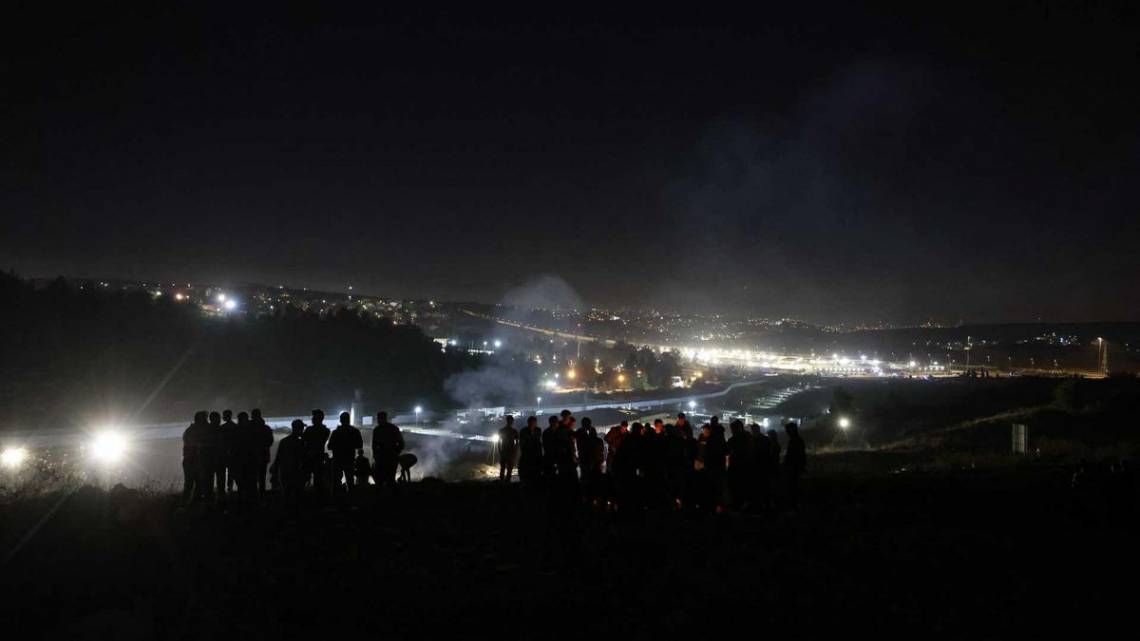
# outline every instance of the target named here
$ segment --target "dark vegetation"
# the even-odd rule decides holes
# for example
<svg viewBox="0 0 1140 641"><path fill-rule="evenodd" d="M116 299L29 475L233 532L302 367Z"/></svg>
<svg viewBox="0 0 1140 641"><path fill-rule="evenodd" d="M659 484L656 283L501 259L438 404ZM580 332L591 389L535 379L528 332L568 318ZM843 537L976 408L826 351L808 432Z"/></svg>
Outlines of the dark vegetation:
<svg viewBox="0 0 1140 641"><path fill-rule="evenodd" d="M348 312L326 317L291 308L276 317L206 318L195 307L142 293L114 293L76 289L59 280L39 290L12 275L0 274L0 298L6 312L0 320L0 422L7 427L69 426L78 421L136 418L141 421L184 420L199 408L262 407L272 415L302 413L315 406L346 407L360 388L369 406L403 408L418 402L448 405L443 383L451 374L478 366L478 357L444 352L415 326L394 324Z"/></svg>
<svg viewBox="0 0 1140 641"><path fill-rule="evenodd" d="M968 465L992 457L1013 462L1020 459L1011 456L1011 429L1013 423L1027 424L1029 431L1029 460L1072 463L1081 459L1131 458L1140 450L1140 379L1123 375L1100 379L1066 379L1021 377L989 379L951 378L935 380L874 380L822 381L821 387L792 398L778 409L788 415L809 417L804 435L811 445L827 449L874 448L896 465L943 462L955 465ZM836 425L838 416L849 416L853 426L845 432Z"/></svg>

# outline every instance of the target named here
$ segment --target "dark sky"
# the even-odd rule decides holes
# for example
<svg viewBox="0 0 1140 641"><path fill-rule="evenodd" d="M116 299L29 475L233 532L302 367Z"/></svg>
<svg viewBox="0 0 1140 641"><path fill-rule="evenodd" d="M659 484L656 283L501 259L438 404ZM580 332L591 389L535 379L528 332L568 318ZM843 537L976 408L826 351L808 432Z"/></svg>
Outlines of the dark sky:
<svg viewBox="0 0 1140 641"><path fill-rule="evenodd" d="M865 8L818 5L730 14L702 5L677 14L562 9L557 15L479 10L412 14L283 7L164 2L75 14L69 5L9 10L5 18L0 133L0 267L29 276L66 275L278 283L415 297L494 301L543 275L561 278L587 303L743 312L817 320L1140 320L1140 27L1134 9L1068 2L1064 9L1025 3L972 11L955 2L942 11L906 3Z"/></svg>

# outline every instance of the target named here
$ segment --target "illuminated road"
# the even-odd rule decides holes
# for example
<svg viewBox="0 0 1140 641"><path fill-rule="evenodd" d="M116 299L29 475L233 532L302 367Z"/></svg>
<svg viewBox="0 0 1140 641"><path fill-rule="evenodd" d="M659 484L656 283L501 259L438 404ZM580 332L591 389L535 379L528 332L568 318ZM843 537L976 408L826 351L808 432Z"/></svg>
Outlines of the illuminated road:
<svg viewBox="0 0 1140 641"><path fill-rule="evenodd" d="M903 372L922 375L936 375L945 373L946 367L936 362L921 367L914 363L889 363L864 356L850 358L837 354L831 356L782 354L746 349L728 349L713 347L692 347L646 343L630 343L638 347L647 347L659 352L677 350L685 360L706 367L731 366L793 374L806 374L877 377L888 376ZM469 310L462 310L470 316L497 323L509 327L565 339L601 343L608 347L616 345L616 340L572 333L530 325L477 313Z"/></svg>
<svg viewBox="0 0 1140 641"><path fill-rule="evenodd" d="M583 404L561 404L556 406L557 411L565 409L578 413L601 409L616 409L645 410L681 404L691 401L699 402L726 396L734 390L763 383L767 377L733 383L718 391L642 400L626 400L614 402L587 402ZM74 430L53 429L29 431L12 431L4 433L5 439L19 442L29 447L66 447L83 438ZM392 416L392 421L407 433L425 436L480 442L491 442L490 436L469 434L443 428L417 425L417 419L414 413ZM129 434L131 440L139 442L172 439L180 439L188 421L116 427ZM294 419L309 424L311 416L266 417L267 424L276 429L288 429ZM332 430L338 421L331 417L325 424ZM369 432L372 426L364 425L362 429ZM522 411L530 408L518 407L513 409ZM447 415L453 415L456 411L449 410ZM473 408L466 411L479 412ZM547 406L548 411L556 408Z"/></svg>

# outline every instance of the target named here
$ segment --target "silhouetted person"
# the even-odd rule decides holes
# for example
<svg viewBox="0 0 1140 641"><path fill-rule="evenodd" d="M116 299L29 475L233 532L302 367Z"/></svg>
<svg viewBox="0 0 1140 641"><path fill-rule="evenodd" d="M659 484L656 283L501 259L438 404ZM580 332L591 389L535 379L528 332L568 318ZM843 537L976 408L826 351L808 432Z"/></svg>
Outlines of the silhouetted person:
<svg viewBox="0 0 1140 641"><path fill-rule="evenodd" d="M751 503L755 487L755 458L754 446L751 436L745 429L744 422L738 419L732 421L730 425L731 436L726 444L728 456L728 464L727 477L733 505L738 511Z"/></svg>
<svg viewBox="0 0 1140 641"><path fill-rule="evenodd" d="M509 484L513 475L514 466L518 454L519 438L519 431L513 427L514 419L513 415L506 415L506 425L498 431L499 443L499 458L500 468L499 477L501 481Z"/></svg>
<svg viewBox="0 0 1140 641"><path fill-rule="evenodd" d="M754 463L756 468L754 476L754 507L759 510L767 510L771 502L771 488L772 470L771 443L758 424L751 424L751 428L754 456Z"/></svg>
<svg viewBox="0 0 1140 641"><path fill-rule="evenodd" d="M266 476L271 456L271 450L275 439L273 430L263 418L261 410L256 408L251 411L251 421L257 434L257 454L254 460L252 472L259 497L264 496L266 491Z"/></svg>
<svg viewBox="0 0 1140 641"><path fill-rule="evenodd" d="M655 509L663 507L666 500L666 460L667 454L664 433L664 422L658 418L652 426L647 426L642 432L638 446L642 481L642 487L644 500L647 506Z"/></svg>
<svg viewBox="0 0 1140 641"><path fill-rule="evenodd" d="M201 411L195 413L192 423L183 431L183 455L182 462L184 477L183 502L189 502L195 499L207 498L210 486L202 487L207 478L203 468L203 444L207 435L208 425L207 412Z"/></svg>
<svg viewBox="0 0 1140 641"><path fill-rule="evenodd" d="M585 499L595 502L603 497L603 469L605 453L604 441L598 436L588 417L582 420L586 433L578 440L579 455Z"/></svg>
<svg viewBox="0 0 1140 641"><path fill-rule="evenodd" d="M771 429L766 432L769 440L769 456L771 457L769 470L771 475L770 479L772 490L775 491L780 472L781 458L781 447L778 433L776 429Z"/></svg>
<svg viewBox="0 0 1140 641"><path fill-rule="evenodd" d="M397 461L399 469L399 482L406 483L411 481L411 470L418 461L417 457L412 453L404 452L397 457Z"/></svg>
<svg viewBox="0 0 1140 641"><path fill-rule="evenodd" d="M556 460L559 455L557 439L558 439L559 419L555 416L548 417L548 427L542 432L543 462L543 476L549 482L555 478L557 467Z"/></svg>
<svg viewBox="0 0 1140 641"><path fill-rule="evenodd" d="M585 447L589 437L589 429L592 428L592 420L588 417L584 417L580 426L573 432L574 446L576 459L576 463L583 472L582 463L585 453L583 448ZM585 478L584 473L581 473L581 478Z"/></svg>
<svg viewBox="0 0 1140 641"><path fill-rule="evenodd" d="M350 493L356 486L355 469L355 452L363 448L363 441L360 430L351 424L351 415L347 412L342 412L339 416L339 425L331 434L328 441L328 448L332 453L332 480L334 492L339 492L341 487L342 475Z"/></svg>
<svg viewBox="0 0 1140 641"><path fill-rule="evenodd" d="M229 409L224 409L221 414L222 422L221 427L220 450L219 454L225 469L222 472L225 480L224 485L226 491L233 491L237 485L242 472L241 445L241 437L233 418L233 411Z"/></svg>
<svg viewBox="0 0 1140 641"><path fill-rule="evenodd" d="M628 433L628 421L624 420L618 425L607 431L604 439L607 449L605 464L606 472L612 476L614 472L614 467L617 453L621 447L621 443Z"/></svg>
<svg viewBox="0 0 1140 641"><path fill-rule="evenodd" d="M291 425L291 434L282 439L277 448L276 457L272 465L272 472L280 485L283 499L287 502L295 502L300 498L306 481L307 471L307 453L303 435L306 425L300 420L294 420Z"/></svg>
<svg viewBox="0 0 1140 641"><path fill-rule="evenodd" d="M688 429L688 433L691 435L693 431L691 424L687 419L686 414L682 412L678 412L675 425L678 430L682 430Z"/></svg>
<svg viewBox="0 0 1140 641"><path fill-rule="evenodd" d="M798 507L799 499L799 481L806 466L806 449L805 444L798 432L798 425L792 421L785 425L785 431L788 437L788 443L786 453L784 457L784 470L786 481L788 503L791 508Z"/></svg>
<svg viewBox="0 0 1140 641"><path fill-rule="evenodd" d="M315 409L311 413L312 423L304 431L302 436L305 447L307 479L311 479L313 487L320 493L327 491L330 479L327 467L327 456L325 452L326 445L332 432L322 423L325 417L323 410Z"/></svg>
<svg viewBox="0 0 1140 641"><path fill-rule="evenodd" d="M564 410L558 423L553 426L551 439L544 442L544 450L546 457L553 460L554 472L551 497L561 509L577 502L578 487L577 458L574 441L574 426L576 421L569 411Z"/></svg>
<svg viewBox="0 0 1140 641"><path fill-rule="evenodd" d="M388 412L378 412L377 421L373 432L371 445L373 454L374 478L376 485L380 487L394 487L399 464L398 458L405 448L405 441L399 428L388 421Z"/></svg>
<svg viewBox="0 0 1140 641"><path fill-rule="evenodd" d="M695 494L698 484L695 478L697 474L696 465L699 449L698 440L695 438L692 423L686 422L677 426L677 430L681 440L681 460L678 462L682 470L681 503L687 509L691 508L696 502Z"/></svg>
<svg viewBox="0 0 1140 641"><path fill-rule="evenodd" d="M665 478L667 497L675 507L679 507L685 494L685 485L691 465L691 460L686 459L687 444L684 437L685 429L689 425L680 426L673 424L668 424L665 429L664 445L665 459Z"/></svg>
<svg viewBox="0 0 1140 641"><path fill-rule="evenodd" d="M621 510L632 511L641 510L643 480L639 475L641 471L641 448L643 436L643 425L639 422L634 422L627 433L623 438L614 460L614 473L615 493Z"/></svg>
<svg viewBox="0 0 1140 641"><path fill-rule="evenodd" d="M528 416L526 426L519 432L519 450L520 454L518 466L520 481L527 484L531 484L541 479L543 462L542 433L535 416Z"/></svg>
<svg viewBox="0 0 1140 641"><path fill-rule="evenodd" d="M236 482L238 491L244 502L253 502L257 499L256 484L254 474L254 465L258 452L258 432L251 422L247 413L243 411L238 414L238 421L233 430L234 435L231 440L230 463L230 475Z"/></svg>
<svg viewBox="0 0 1140 641"><path fill-rule="evenodd" d="M719 424L718 416L713 416L709 422L703 450L703 465L709 492L706 499L711 501L709 508L720 508L724 505L725 483L725 471L727 452L723 426ZM702 427L702 436L706 432Z"/></svg>
<svg viewBox="0 0 1140 641"><path fill-rule="evenodd" d="M371 465L369 459L365 456L363 446L357 452L354 462L354 471L357 485L361 487L366 487L369 483L369 479L372 473Z"/></svg>
<svg viewBox="0 0 1140 641"><path fill-rule="evenodd" d="M557 433L559 446L557 450L559 454L556 459L557 473L562 480L572 482L576 485L578 474L577 466L578 460L575 439L575 426L577 422L576 418L571 415L568 410L563 410Z"/></svg>
<svg viewBox="0 0 1140 641"><path fill-rule="evenodd" d="M227 452L226 435L223 431L221 414L213 410L209 415L209 422L203 442L203 468L206 475L205 483L211 493L216 491L217 498L223 497L225 492L226 476L226 462Z"/></svg>

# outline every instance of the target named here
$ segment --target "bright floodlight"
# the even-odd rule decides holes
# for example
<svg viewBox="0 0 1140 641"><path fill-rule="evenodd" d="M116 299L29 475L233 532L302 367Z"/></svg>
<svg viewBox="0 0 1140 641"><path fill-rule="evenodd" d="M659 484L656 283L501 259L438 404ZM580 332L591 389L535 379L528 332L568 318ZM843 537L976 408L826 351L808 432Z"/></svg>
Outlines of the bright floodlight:
<svg viewBox="0 0 1140 641"><path fill-rule="evenodd" d="M25 448L19 447L5 448L0 454L0 464L9 469L15 469L21 466L27 457L27 452Z"/></svg>
<svg viewBox="0 0 1140 641"><path fill-rule="evenodd" d="M690 410L695 409L696 405L697 405L696 401L692 400L688 401L688 406Z"/></svg>
<svg viewBox="0 0 1140 641"><path fill-rule="evenodd" d="M840 417L838 421L838 425L841 429L845 430L850 427L850 420L846 417Z"/></svg>
<svg viewBox="0 0 1140 641"><path fill-rule="evenodd" d="M223 302L223 306L225 310L230 311L234 310L236 307L236 301L232 300L233 299L229 299Z"/></svg>
<svg viewBox="0 0 1140 641"><path fill-rule="evenodd" d="M491 438L492 442L497 443L501 442L500 441L500 435L498 434L494 434Z"/></svg>
<svg viewBox="0 0 1140 641"><path fill-rule="evenodd" d="M126 453L128 446L127 438L122 434L112 431L105 431L95 435L90 445L89 453L94 460L104 464L114 464L120 462Z"/></svg>
<svg viewBox="0 0 1140 641"><path fill-rule="evenodd" d="M216 299L218 303L225 303L227 299L226 295L224 293L221 293L217 294Z"/></svg>
<svg viewBox="0 0 1140 641"><path fill-rule="evenodd" d="M916 361L911 360L910 362L909 360L909 367L912 368L916 367Z"/></svg>
<svg viewBox="0 0 1140 641"><path fill-rule="evenodd" d="M417 414L418 414L422 412L422 408L421 406L417 406L414 408L414 412Z"/></svg>
<svg viewBox="0 0 1140 641"><path fill-rule="evenodd" d="M496 348L500 348L502 344L502 341L497 339L495 340L494 341L494 347Z"/></svg>

